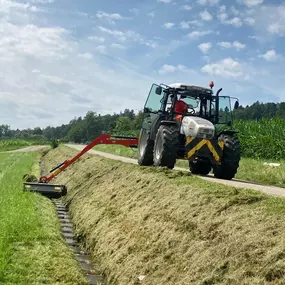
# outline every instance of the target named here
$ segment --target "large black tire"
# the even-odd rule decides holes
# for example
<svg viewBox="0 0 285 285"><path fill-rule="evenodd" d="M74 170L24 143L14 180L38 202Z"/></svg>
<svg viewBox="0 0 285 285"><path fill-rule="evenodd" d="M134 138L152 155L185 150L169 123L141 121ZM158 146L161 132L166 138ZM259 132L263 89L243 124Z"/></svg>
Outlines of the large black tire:
<svg viewBox="0 0 285 285"><path fill-rule="evenodd" d="M223 157L220 165L213 166L213 172L215 177L217 178L231 180L235 175L239 166L240 156L240 143L238 139L229 135L223 134L218 139L224 141L225 145L224 146Z"/></svg>
<svg viewBox="0 0 285 285"><path fill-rule="evenodd" d="M155 141L154 148L154 166L168 167L169 169L173 169L176 162L177 153L179 145L179 135L180 135L178 126L176 125L161 125L158 130Z"/></svg>
<svg viewBox="0 0 285 285"><path fill-rule="evenodd" d="M202 175L206 175L209 174L212 168L210 161L206 160L203 160L199 159L194 161L189 161L189 167L192 174Z"/></svg>
<svg viewBox="0 0 285 285"><path fill-rule="evenodd" d="M146 129L141 129L140 136L139 135L138 154L138 164L142 166L149 166L153 165L153 157L154 141L152 140L151 139L149 134Z"/></svg>

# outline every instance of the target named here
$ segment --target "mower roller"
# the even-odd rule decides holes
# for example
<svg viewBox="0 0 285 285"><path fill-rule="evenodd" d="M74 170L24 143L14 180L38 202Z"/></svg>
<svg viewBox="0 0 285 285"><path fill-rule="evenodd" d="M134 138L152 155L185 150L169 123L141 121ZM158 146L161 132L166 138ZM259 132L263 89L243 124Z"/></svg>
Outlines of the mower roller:
<svg viewBox="0 0 285 285"><path fill-rule="evenodd" d="M27 181L23 183L23 190L30 192L36 192L41 194L49 198L59 198L67 194L67 187L62 184L51 184L50 181L54 179L57 175L63 171L69 166L78 160L81 156L87 152L95 146L101 144L117 144L133 148L137 148L138 142L138 138L130 136L114 136L107 134L102 134L90 143L81 151L71 159L60 163L51 169L49 175L42 175L39 180L33 175L25 175L24 178Z"/></svg>

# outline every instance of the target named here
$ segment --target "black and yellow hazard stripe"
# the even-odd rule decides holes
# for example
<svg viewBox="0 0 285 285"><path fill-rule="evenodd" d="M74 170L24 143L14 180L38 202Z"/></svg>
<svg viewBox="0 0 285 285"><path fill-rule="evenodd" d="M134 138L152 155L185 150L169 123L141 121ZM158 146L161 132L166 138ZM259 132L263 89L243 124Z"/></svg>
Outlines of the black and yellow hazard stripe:
<svg viewBox="0 0 285 285"><path fill-rule="evenodd" d="M222 141L212 140L200 138L191 137L187 137L186 142L185 148L186 150L185 157L186 159L190 159L195 155L205 155L210 152L215 161L218 163L220 162L222 155L224 146L224 142Z"/></svg>

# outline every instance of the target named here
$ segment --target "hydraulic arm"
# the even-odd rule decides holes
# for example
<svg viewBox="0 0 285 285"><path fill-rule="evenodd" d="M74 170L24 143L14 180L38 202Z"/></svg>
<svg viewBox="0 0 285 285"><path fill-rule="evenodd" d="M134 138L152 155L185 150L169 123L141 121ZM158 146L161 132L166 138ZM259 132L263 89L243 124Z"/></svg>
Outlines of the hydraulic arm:
<svg viewBox="0 0 285 285"><path fill-rule="evenodd" d="M49 172L52 173L48 176L41 176L40 179L40 183L47 183L49 182L61 172L76 161L84 154L94 147L95 146L101 144L119 144L127 147L131 147L136 148L138 144L138 138L136 137L124 136L112 136L107 134L103 134L95 139L90 143L81 151L70 160L67 160L61 163L55 167Z"/></svg>
<svg viewBox="0 0 285 285"><path fill-rule="evenodd" d="M60 163L56 166L50 170L50 175L42 175L37 183L33 182L24 182L23 190L25 191L42 193L41 194L50 198L57 198L66 195L67 191L65 185L57 184L48 184L53 179L60 173L66 169L69 166L78 160L81 156L87 152L95 146L101 144L117 144L133 148L137 148L138 144L138 138L130 136L114 136L107 134L102 134L90 143L70 160L65 160L64 162Z"/></svg>

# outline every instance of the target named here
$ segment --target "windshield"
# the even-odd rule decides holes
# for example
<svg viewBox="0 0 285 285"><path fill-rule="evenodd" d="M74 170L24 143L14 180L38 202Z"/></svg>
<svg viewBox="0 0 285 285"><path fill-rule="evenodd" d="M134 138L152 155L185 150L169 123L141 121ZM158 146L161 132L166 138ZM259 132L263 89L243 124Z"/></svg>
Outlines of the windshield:
<svg viewBox="0 0 285 285"><path fill-rule="evenodd" d="M197 100L194 98L190 96L185 97L185 95L178 94L177 99L177 100L185 102L188 106L189 109L194 109L198 111L199 109L199 100ZM167 107L170 107L172 103L171 98L169 95L167 103Z"/></svg>

